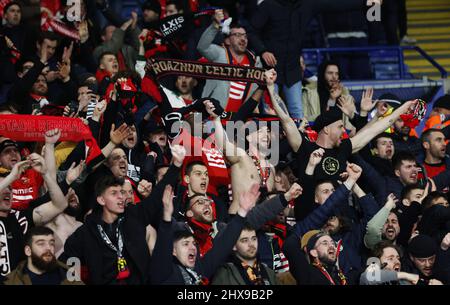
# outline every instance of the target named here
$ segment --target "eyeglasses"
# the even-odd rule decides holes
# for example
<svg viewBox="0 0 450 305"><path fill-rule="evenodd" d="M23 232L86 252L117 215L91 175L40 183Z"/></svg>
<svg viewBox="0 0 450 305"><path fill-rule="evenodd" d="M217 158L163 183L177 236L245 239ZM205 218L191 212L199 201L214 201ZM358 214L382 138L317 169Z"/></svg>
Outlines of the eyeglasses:
<svg viewBox="0 0 450 305"><path fill-rule="evenodd" d="M230 36L236 36L238 38L242 38L240 37L247 38L247 34L245 33L231 33Z"/></svg>
<svg viewBox="0 0 450 305"><path fill-rule="evenodd" d="M198 205L203 206L207 204L211 204L213 201L211 199L203 198L201 199L200 199L194 202L191 206L192 207L197 204L200 204Z"/></svg>

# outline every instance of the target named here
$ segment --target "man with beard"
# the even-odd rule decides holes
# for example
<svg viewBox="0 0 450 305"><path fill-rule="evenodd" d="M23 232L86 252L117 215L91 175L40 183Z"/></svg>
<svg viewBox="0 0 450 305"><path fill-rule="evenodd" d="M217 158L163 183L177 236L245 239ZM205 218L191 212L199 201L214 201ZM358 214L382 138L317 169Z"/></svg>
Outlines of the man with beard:
<svg viewBox="0 0 450 305"><path fill-rule="evenodd" d="M120 168L120 176L105 175L97 181L95 189L97 204L90 215L86 217L85 223L74 232L67 240L64 246L64 252L60 257L61 262L73 257L79 257L82 266L86 267L87 273L83 274L86 279L85 283L96 284L143 284L148 283L150 272L150 252L148 248L148 238L146 228L150 224L154 227L158 227L159 217L162 212L161 197L166 184L175 185L186 153L182 146L174 145L172 149L173 162L162 180L156 185L152 195L136 205L125 205L123 190L123 178L126 174L126 167ZM119 156L122 161L126 162L126 155Z"/></svg>
<svg viewBox="0 0 450 305"><path fill-rule="evenodd" d="M0 177L0 245L0 276L6 275L16 268L23 256L23 237L30 228L34 226L44 225L53 219L67 208L67 201L62 190L59 186L56 180L47 168L51 167L49 160L48 153L46 153L46 160L36 154L31 154L26 161L22 161L15 164L10 174L5 177ZM49 190L49 194L41 198L49 202L38 205L33 203L26 209L22 211L15 211L11 209L12 192L9 186L30 164L36 170L42 174L45 182ZM61 187L68 189L68 185L76 179L78 175L70 175L75 178L73 181L66 178Z"/></svg>
<svg viewBox="0 0 450 305"><path fill-rule="evenodd" d="M77 229L82 225L82 222L78 221L76 217L79 217L81 212L81 205L78 197L75 191L70 187L66 197L68 202L68 206L63 213L54 218L50 223L46 224L46 226L53 231L54 239L54 251L57 258L61 254L62 254L66 240Z"/></svg>
<svg viewBox="0 0 450 305"><path fill-rule="evenodd" d="M256 121L247 122L243 127L240 133L246 143L248 143L248 153L242 148L236 145L229 140L219 117L214 111L215 107L210 100L205 101L206 110L214 122L215 132L215 144L223 153L226 159L231 165L231 182L233 197L231 204L228 211L229 214L236 214L240 193L245 191L255 182L259 184L263 192L271 192L274 188L274 169L267 159L270 152L271 137L269 128L260 122ZM245 130L249 130L249 134L245 136Z"/></svg>
<svg viewBox="0 0 450 305"><path fill-rule="evenodd" d="M435 129L431 128L426 130L421 136L422 146L425 152L425 158L423 163L426 173L427 177L433 178L450 167L450 159L448 155L446 155L446 139L444 133L439 129Z"/></svg>
<svg viewBox="0 0 450 305"><path fill-rule="evenodd" d="M27 260L20 263L6 278L4 285L84 285L81 281L67 278L69 268L61 262L55 259L55 240L53 231L46 227L33 227L27 234L25 238L25 245L24 250Z"/></svg>
<svg viewBox="0 0 450 305"><path fill-rule="evenodd" d="M194 193L192 196L188 197L188 201L185 215L187 219L186 225L193 234L198 244L200 256L205 255L212 247L215 239L222 234L227 225L217 220L215 211L212 206L213 201L207 197L205 193ZM261 228L266 222L276 217L287 205L289 201L298 197L301 193L301 188L298 184L294 183L290 189L282 195L277 196L271 199L265 201L257 205L248 213L247 220L250 225L257 229Z"/></svg>
<svg viewBox="0 0 450 305"><path fill-rule="evenodd" d="M326 233L320 231L313 234L306 243L305 251L300 247L298 238L292 238L285 241L285 252L289 260L290 267L290 271L297 281L297 285L348 285L348 280L341 269L336 265L337 257L337 246L335 241ZM307 261L308 256L310 263Z"/></svg>
<svg viewBox="0 0 450 305"><path fill-rule="evenodd" d="M367 248L373 249L376 244L382 240L388 240L394 244L398 243L397 242L397 238L400 233L400 227L397 215L392 211L396 206L397 199L394 194L390 194L387 199L385 204L372 219L368 222L367 227L367 231L364 237L364 242Z"/></svg>
<svg viewBox="0 0 450 305"><path fill-rule="evenodd" d="M311 211L307 214L305 218L297 222L294 228L295 233L285 241L289 245L296 244L299 238L307 234L308 230L320 229L324 232L328 233L333 240L339 245L338 250L339 266L348 280L354 281L363 265L361 257L361 251L363 248L363 237L366 230L367 222L375 215L378 210L377 203L371 194L365 194L356 183L362 173L360 168L354 164L349 164L346 169L345 176L348 176L343 184L335 188L332 183L326 181L318 184L314 200L316 204ZM322 150L320 148L311 155L305 178L311 177L315 166L320 163ZM354 217L355 212L348 204L350 191L358 198L356 202L361 209L361 217ZM303 179L305 182L304 188L308 189L313 188L313 185L308 184L307 180ZM288 259L295 262L296 259L289 253ZM300 199L300 204L305 203ZM323 190L319 193L318 194L318 190Z"/></svg>
<svg viewBox="0 0 450 305"><path fill-rule="evenodd" d="M254 206L259 196L259 184L254 183L247 192L240 194L238 211L221 235L217 237L211 250L203 257L198 259L198 251L193 234L185 229L180 230L176 230L172 216L174 210L173 203L173 188L170 186L166 186L163 197L163 216L158 231L158 235L151 263L151 284L186 285L206 285L219 267L224 263L230 254L244 226L247 214Z"/></svg>
<svg viewBox="0 0 450 305"><path fill-rule="evenodd" d="M257 57L247 49L248 40L245 28L241 25L235 24L230 24L230 32L225 39L225 47L220 46L213 43L216 36L219 32L224 18L223 10L219 9L215 11L212 24L205 30L200 39L197 46L198 51L206 58L212 62L241 66L263 67L258 56ZM202 96L214 98L220 101L222 107L228 112L237 112L243 103L248 100L256 89L256 85L251 83L230 81L217 80L207 79Z"/></svg>
<svg viewBox="0 0 450 305"><path fill-rule="evenodd" d="M274 90L274 83L278 77L274 69L265 72L266 83L276 112L280 119L282 127L286 134L289 144L296 155L298 164L297 168L298 170L297 177L300 178L305 171L307 165L306 161L315 150L320 148L324 149L324 155L320 165L315 169L314 176L314 180L328 180L337 181L340 175L346 168L345 164L351 155L359 151L371 141L376 136L381 133L394 123L394 121L416 104L416 101L410 101L404 104L396 110L388 117L381 119L369 124L359 131L350 139L342 139L345 132L344 125L342 118L342 111L336 107L322 113L316 118L313 127L318 133L316 142L311 142L309 138L298 130L294 122L289 116L283 101Z"/></svg>
<svg viewBox="0 0 450 305"><path fill-rule="evenodd" d="M419 139L415 136L411 136L411 128L405 125L404 121L399 117L394 124L394 132L392 136L394 144L395 150L397 152L408 152L417 157L422 151L421 143Z"/></svg>
<svg viewBox="0 0 450 305"><path fill-rule="evenodd" d="M389 241L385 240L376 244L372 252L373 256L378 259L381 266L375 263L368 266L365 272L361 274L360 281L360 285L378 285L382 284L403 285L416 285L420 279L419 275L412 273L408 273L401 270L402 266L401 258L402 252L400 248ZM430 284L434 284L432 280Z"/></svg>
<svg viewBox="0 0 450 305"><path fill-rule="evenodd" d="M258 260L258 240L256 230L247 224L242 230L240 235L234 247L233 248L234 254L231 261L220 268L216 273L212 281L212 285L275 285L279 284L274 271L265 264Z"/></svg>
<svg viewBox="0 0 450 305"><path fill-rule="evenodd" d="M436 241L428 235L420 234L411 239L408 246L408 256L405 265L405 269L412 273L419 275L421 284L429 284L442 285L443 280L445 285L450 283L445 282L449 275L445 273L448 272L448 256L449 252L442 249L438 249Z"/></svg>

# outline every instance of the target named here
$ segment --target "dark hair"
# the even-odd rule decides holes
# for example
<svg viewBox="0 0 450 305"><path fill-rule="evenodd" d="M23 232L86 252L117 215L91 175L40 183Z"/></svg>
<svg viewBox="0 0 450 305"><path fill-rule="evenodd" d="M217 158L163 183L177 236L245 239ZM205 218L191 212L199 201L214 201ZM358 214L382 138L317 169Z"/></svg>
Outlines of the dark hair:
<svg viewBox="0 0 450 305"><path fill-rule="evenodd" d="M237 21L232 21L234 22L231 22L230 26L230 30L233 29L243 28L247 33L247 30L245 26ZM230 36L229 34L226 36Z"/></svg>
<svg viewBox="0 0 450 305"><path fill-rule="evenodd" d="M419 189L424 189L420 184L416 183L417 184L408 185L403 188L401 194L401 199L403 199L407 197L411 192L412 190Z"/></svg>
<svg viewBox="0 0 450 305"><path fill-rule="evenodd" d="M351 231L352 227L352 222L350 218L341 213L338 213L335 215L339 221L339 232L342 232L340 233Z"/></svg>
<svg viewBox="0 0 450 305"><path fill-rule="evenodd" d="M431 192L423 199L422 204L422 209L425 210L431 207L434 201L440 198L447 198L445 194L437 191L432 191L434 192Z"/></svg>
<svg viewBox="0 0 450 305"><path fill-rule="evenodd" d="M30 228L25 236L24 241L25 241L25 245L27 245L31 247L32 243L32 237L35 236L43 235L46 236L50 235L54 235L54 231L49 228L42 226L37 226Z"/></svg>
<svg viewBox="0 0 450 305"><path fill-rule="evenodd" d="M434 132L438 132L443 133L442 130L434 128L429 128L431 129L428 129L422 133L421 138L420 138L422 143L426 142L430 142L430 138L432 133Z"/></svg>
<svg viewBox="0 0 450 305"><path fill-rule="evenodd" d="M375 245L372 251L372 255L375 257L380 258L383 254L385 248L393 248L398 252L400 257L404 256L400 247L394 244L390 241L386 240L382 240Z"/></svg>
<svg viewBox="0 0 450 305"><path fill-rule="evenodd" d="M105 36L106 34L106 29L110 26L115 26L111 24L106 24L101 30L101 36Z"/></svg>
<svg viewBox="0 0 450 305"><path fill-rule="evenodd" d="M410 153L405 151L402 151L395 154L392 159L392 163L394 170L398 170L401 166L403 161L411 161L416 162L415 156Z"/></svg>
<svg viewBox="0 0 450 305"><path fill-rule="evenodd" d="M178 10L183 10L183 13L185 8L183 4L183 3L179 2L181 1L172 0L168 0L167 2L166 0L166 8L169 5L174 5L177 9Z"/></svg>
<svg viewBox="0 0 450 305"><path fill-rule="evenodd" d="M117 58L116 54L113 53L108 51L106 51L102 53L101 54L99 57L99 63L100 63L104 56L109 55L111 55Z"/></svg>
<svg viewBox="0 0 450 305"><path fill-rule="evenodd" d="M5 6L3 10L3 15L5 15L7 11L10 7L14 5L19 6L19 7L22 11L22 7L20 3L16 1L12 1L7 4Z"/></svg>
<svg viewBox="0 0 450 305"><path fill-rule="evenodd" d="M255 231L255 232L257 231L254 226L252 226L249 222L245 222L243 227L242 228L241 232L244 231Z"/></svg>
<svg viewBox="0 0 450 305"><path fill-rule="evenodd" d="M194 162L190 162L186 167L185 171L185 175L188 175L189 176L192 172L194 166L196 165L200 165L206 167L206 165L201 161L192 161Z"/></svg>
<svg viewBox="0 0 450 305"><path fill-rule="evenodd" d="M317 180L314 188L314 192L315 192L318 186L323 184L328 183L332 184L334 188L335 187L336 189L336 185L334 181L327 179L319 179L321 180Z"/></svg>
<svg viewBox="0 0 450 305"><path fill-rule="evenodd" d="M187 229L184 229L180 230L176 230L173 235L173 242L176 242L184 238L186 238L193 237L195 240L194 234L190 231Z"/></svg>
<svg viewBox="0 0 450 305"><path fill-rule="evenodd" d="M42 44L45 39L52 41L56 41L58 45L60 41L60 36L57 34L56 33L47 31L42 31L44 32L40 32L38 36L38 43L41 44Z"/></svg>
<svg viewBox="0 0 450 305"><path fill-rule="evenodd" d="M105 175L98 180L95 185L95 196L98 197L102 195L109 187L117 186L121 186L125 183L123 178L119 178L111 175Z"/></svg>
<svg viewBox="0 0 450 305"><path fill-rule="evenodd" d="M392 135L390 133L382 132L382 133L378 135L372 140L371 144L373 148L376 148L377 146L378 139L383 138L388 138L392 140Z"/></svg>
<svg viewBox="0 0 450 305"><path fill-rule="evenodd" d="M339 63L335 61L331 60L328 60L321 63L318 68L318 73L317 90L319 94L320 106L321 113L325 112L327 107L327 103L329 99L330 95L330 91L327 83L325 79L325 72L328 66L336 66L338 67L339 79L341 79L341 71Z"/></svg>

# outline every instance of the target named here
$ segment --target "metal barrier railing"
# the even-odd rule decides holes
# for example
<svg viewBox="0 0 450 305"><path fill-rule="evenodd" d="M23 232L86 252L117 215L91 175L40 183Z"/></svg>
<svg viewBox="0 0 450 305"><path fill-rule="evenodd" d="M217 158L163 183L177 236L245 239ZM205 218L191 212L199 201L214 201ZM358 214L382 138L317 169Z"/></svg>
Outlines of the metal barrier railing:
<svg viewBox="0 0 450 305"><path fill-rule="evenodd" d="M322 62L323 54L336 53L361 52L389 51L395 51L397 54L399 70L399 79L405 79L406 73L404 63L404 56L403 52L406 50L413 50L417 52L433 66L440 72L442 78L444 79L448 77L448 72L428 54L424 50L417 46L378 46L376 47L351 47L329 48L307 49L303 49L303 53L316 53L316 60L318 66Z"/></svg>

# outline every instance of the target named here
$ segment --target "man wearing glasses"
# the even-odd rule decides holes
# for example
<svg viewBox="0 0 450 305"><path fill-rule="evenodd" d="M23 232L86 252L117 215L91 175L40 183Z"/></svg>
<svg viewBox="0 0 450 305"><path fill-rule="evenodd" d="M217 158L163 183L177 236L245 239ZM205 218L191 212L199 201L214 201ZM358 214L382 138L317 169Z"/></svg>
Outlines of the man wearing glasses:
<svg viewBox="0 0 450 305"><path fill-rule="evenodd" d="M232 23L230 26L230 30L224 40L225 46L220 46L212 43L221 28L225 18L223 10L217 9L213 18L213 22L205 31L202 35L197 46L198 51L211 62L229 64L240 66L245 66L262 67L260 59L247 49L248 42L246 30L241 25ZM241 105L251 97L253 93L258 87L254 84L237 81L226 81L207 79L202 96L214 98L220 101L222 107L228 112L237 112Z"/></svg>

